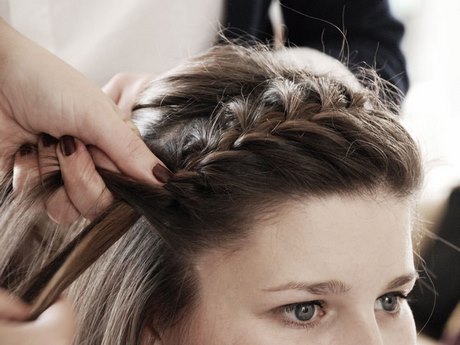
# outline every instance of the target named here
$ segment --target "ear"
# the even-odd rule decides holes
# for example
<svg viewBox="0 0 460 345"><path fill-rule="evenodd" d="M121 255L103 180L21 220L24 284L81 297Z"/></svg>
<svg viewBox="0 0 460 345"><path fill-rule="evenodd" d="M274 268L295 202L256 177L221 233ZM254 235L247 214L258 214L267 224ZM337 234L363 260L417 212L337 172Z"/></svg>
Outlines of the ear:
<svg viewBox="0 0 460 345"><path fill-rule="evenodd" d="M142 332L142 334L141 345L165 345L162 338L161 337L155 330L150 327L145 327Z"/></svg>

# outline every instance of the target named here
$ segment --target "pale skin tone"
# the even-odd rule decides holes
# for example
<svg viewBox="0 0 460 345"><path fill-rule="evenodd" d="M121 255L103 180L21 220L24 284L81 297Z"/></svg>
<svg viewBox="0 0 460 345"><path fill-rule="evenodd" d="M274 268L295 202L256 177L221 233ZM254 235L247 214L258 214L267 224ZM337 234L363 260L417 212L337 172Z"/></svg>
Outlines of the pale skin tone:
<svg viewBox="0 0 460 345"><path fill-rule="evenodd" d="M152 172L153 168L161 163L142 141L127 112L120 110L111 98L78 72L45 50L19 34L0 18L0 179L14 164L14 192L18 193L26 189L28 183L51 169L61 169L65 185L51 198L45 201L44 206L51 217L59 222L71 222L81 215L90 219L111 203L112 197L95 169L95 164L123 173L138 180L154 184L161 183ZM18 323L28 317L28 306L0 290L0 345L43 344L70 344L75 330L72 310L68 302L57 303L34 322ZM67 136L77 137L74 154L65 157L56 142L46 148L43 144L41 133L47 133L56 138ZM22 156L17 152L24 143L34 145L39 149ZM50 157L56 157L60 165L52 168L47 164ZM116 101L126 103L120 93L111 92ZM92 145L91 149L87 150L87 145ZM51 160L55 165L57 160Z"/></svg>
<svg viewBox="0 0 460 345"><path fill-rule="evenodd" d="M16 192L24 189L32 177L41 175L52 169L46 164L48 159L57 159L65 184L45 205L49 215L58 222L69 222L82 215L90 220L111 203L112 197L95 169L95 165L115 170L147 183L160 183L152 173L153 167L161 163L140 140L126 110L131 103L119 88L119 80L104 88L109 97L76 71L52 55L21 36L0 20L1 69L0 124L0 176L14 164L14 186ZM299 265L307 259L301 256L299 250L291 250L300 256L282 261L283 248L275 248L273 241L268 241L270 252L263 255L263 238L254 238L252 249L244 248L229 259L219 261L224 253L211 253L199 265L203 288L202 294L208 301L197 310L192 340L197 344L301 344L308 340L315 344L336 344L340 333L340 344L346 344L342 339L355 339L354 344L413 344L413 323L408 313L402 313L400 333L406 336L406 342L392 342L393 327L388 327L389 321L370 317L370 309L375 313L375 301L385 293L386 280L392 281L394 275L408 274L414 266L405 265L391 275L362 277L347 266L328 276L310 276L310 271L303 271L307 265L284 271L289 262ZM70 344L74 331L74 317L68 304L64 302L53 306L36 321L24 323L18 321L27 319L29 307L0 290L0 345L27 344L32 338L35 344ZM333 306L316 328L308 329L288 327L266 309L299 302L318 300L318 296L330 302L326 304ZM277 292L260 291L288 279L296 281L300 278L309 282L327 279L339 279L350 285L348 292L335 297L309 295L300 291ZM58 142L46 147L40 139L40 133L47 133L58 139L67 134L75 138L75 152L68 156L63 155ZM21 157L17 152L20 146L30 142L38 147L38 151ZM326 325L326 320L334 326L327 337L315 338ZM343 296L361 306L359 310L340 300ZM230 286L224 283L231 273L238 277ZM358 335L352 322L367 326ZM252 284L268 277L272 279L262 286ZM382 337L382 342L369 332L378 329ZM334 261L336 251L322 257ZM267 263L263 277L254 278L263 271L263 263ZM347 257L358 254L352 251L341 253ZM275 272L286 274L291 272L291 276L276 276ZM220 274L214 265L221 261ZM118 109L110 97L125 110ZM242 293L257 291L255 296ZM374 308L368 308L372 298ZM317 243L314 237L307 242ZM339 265L343 260L327 266ZM228 318L237 314L240 318ZM291 246L300 244L296 240ZM236 271L234 267L245 268ZM277 306L270 304L276 300ZM357 290L366 292L360 295Z"/></svg>
<svg viewBox="0 0 460 345"><path fill-rule="evenodd" d="M198 260L196 267L199 273L201 302L196 310L185 319L190 323L182 340L184 344L197 345L276 345L325 344L406 345L416 344L416 331L410 307L404 298L412 289L417 277L413 262L411 237L412 225L412 204L407 200L399 200L380 193L374 198L336 196L285 205L274 218L251 229L251 234L246 244L237 251L219 250L207 254ZM177 329L170 336L166 335L161 343L165 345L177 344Z"/></svg>
<svg viewBox="0 0 460 345"><path fill-rule="evenodd" d="M75 331L75 316L69 301L62 299L49 308L36 320L32 322L18 322L27 318L31 311L30 307L4 290L0 288L0 345L20 345L24 344L43 345L66 345L71 344L71 340Z"/></svg>
<svg viewBox="0 0 460 345"><path fill-rule="evenodd" d="M76 219L80 214L90 219L95 215L88 213L88 205L93 205L97 202L99 208L103 209L109 205L112 199L110 194L105 191L104 184L94 169L94 161L97 165L117 170L146 183L157 184L161 182L152 172L153 168L162 163L150 151L142 141L128 113L118 108L109 96L105 94L95 85L78 72L50 53L19 34L0 18L0 153L0 178L15 163L15 189L18 190L34 177L42 174L47 171L46 164L40 164L44 157L57 149L57 145L52 145L43 150L40 133L46 133L58 139L67 136L77 137L86 145L92 145L92 149L78 159L69 160L68 165L73 165L73 172L64 187L57 192L54 198L45 202L45 207L52 218L59 222L69 222ZM30 162L18 158L17 151L23 144L33 144L46 154L29 154ZM71 183L70 179L88 187L81 192L71 191L66 187ZM112 92L112 96L123 104L126 102L119 92ZM109 85L107 91L114 89Z"/></svg>

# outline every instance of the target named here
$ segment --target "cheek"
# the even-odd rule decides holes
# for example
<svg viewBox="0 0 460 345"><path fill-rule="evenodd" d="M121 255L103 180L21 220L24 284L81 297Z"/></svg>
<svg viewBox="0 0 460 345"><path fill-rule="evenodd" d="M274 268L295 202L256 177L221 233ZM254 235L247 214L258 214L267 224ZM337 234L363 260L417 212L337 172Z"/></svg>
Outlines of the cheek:
<svg viewBox="0 0 460 345"><path fill-rule="evenodd" d="M164 345L178 345L176 344L186 345L259 345L259 342L252 342L246 329L240 327L241 325L235 324L235 320L231 318L232 313L226 314L212 308L214 311L206 310L198 311L191 315L188 321L189 323L185 327L181 327L181 331L176 330L172 332L172 337ZM262 344L269 345L271 344Z"/></svg>
<svg viewBox="0 0 460 345"><path fill-rule="evenodd" d="M213 345L217 344L222 345L229 345L234 343L232 339L233 338L231 322L228 319L228 314L224 307L219 309L215 303L215 307L211 305L199 307L194 311L185 316L179 324L177 324L169 330L166 339L163 343L165 345Z"/></svg>
<svg viewBox="0 0 460 345"><path fill-rule="evenodd" d="M225 308L215 308L211 306L195 313L190 318L190 323L181 331L177 329L172 331L168 340L162 343L165 345L258 345L303 344L303 341L299 343L286 334L286 329L278 329L275 331L272 323L267 320L248 315L234 310L230 312Z"/></svg>
<svg viewBox="0 0 460 345"><path fill-rule="evenodd" d="M400 315L394 319L390 318L384 322L381 328L382 336L385 345L416 345L416 331L415 324L412 312L409 306L405 305L401 311Z"/></svg>

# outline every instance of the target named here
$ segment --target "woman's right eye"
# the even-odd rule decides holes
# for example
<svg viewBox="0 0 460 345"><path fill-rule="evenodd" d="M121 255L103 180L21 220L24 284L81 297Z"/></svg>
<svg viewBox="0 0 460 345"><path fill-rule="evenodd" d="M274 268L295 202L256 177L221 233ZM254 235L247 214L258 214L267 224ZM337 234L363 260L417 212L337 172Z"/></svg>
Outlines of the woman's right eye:
<svg viewBox="0 0 460 345"><path fill-rule="evenodd" d="M313 301L311 302L307 302L291 304L281 307L283 318L285 323L291 326L295 326L303 328L314 327L318 321L317 319L324 315L323 302L319 301Z"/></svg>

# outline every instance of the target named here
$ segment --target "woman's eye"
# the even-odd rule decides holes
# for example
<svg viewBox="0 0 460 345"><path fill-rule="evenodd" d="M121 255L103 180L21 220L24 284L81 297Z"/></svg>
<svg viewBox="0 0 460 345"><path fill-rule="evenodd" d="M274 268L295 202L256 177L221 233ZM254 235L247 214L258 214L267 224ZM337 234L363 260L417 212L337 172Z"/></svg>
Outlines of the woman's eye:
<svg viewBox="0 0 460 345"><path fill-rule="evenodd" d="M406 296L401 293L389 293L378 298L375 303L375 309L378 310L382 310L388 313L392 313L393 314L398 313L401 307L402 302L407 299L407 296Z"/></svg>
<svg viewBox="0 0 460 345"><path fill-rule="evenodd" d="M286 322L291 325L300 325L301 327L312 326L317 318L322 316L324 313L323 306L321 301L315 301L311 302L308 302L291 304L283 307L282 308L283 315Z"/></svg>
<svg viewBox="0 0 460 345"><path fill-rule="evenodd" d="M300 321L308 321L312 319L315 315L317 306L313 304L307 303L301 303L303 304L298 304L293 306L293 313L296 319Z"/></svg>

